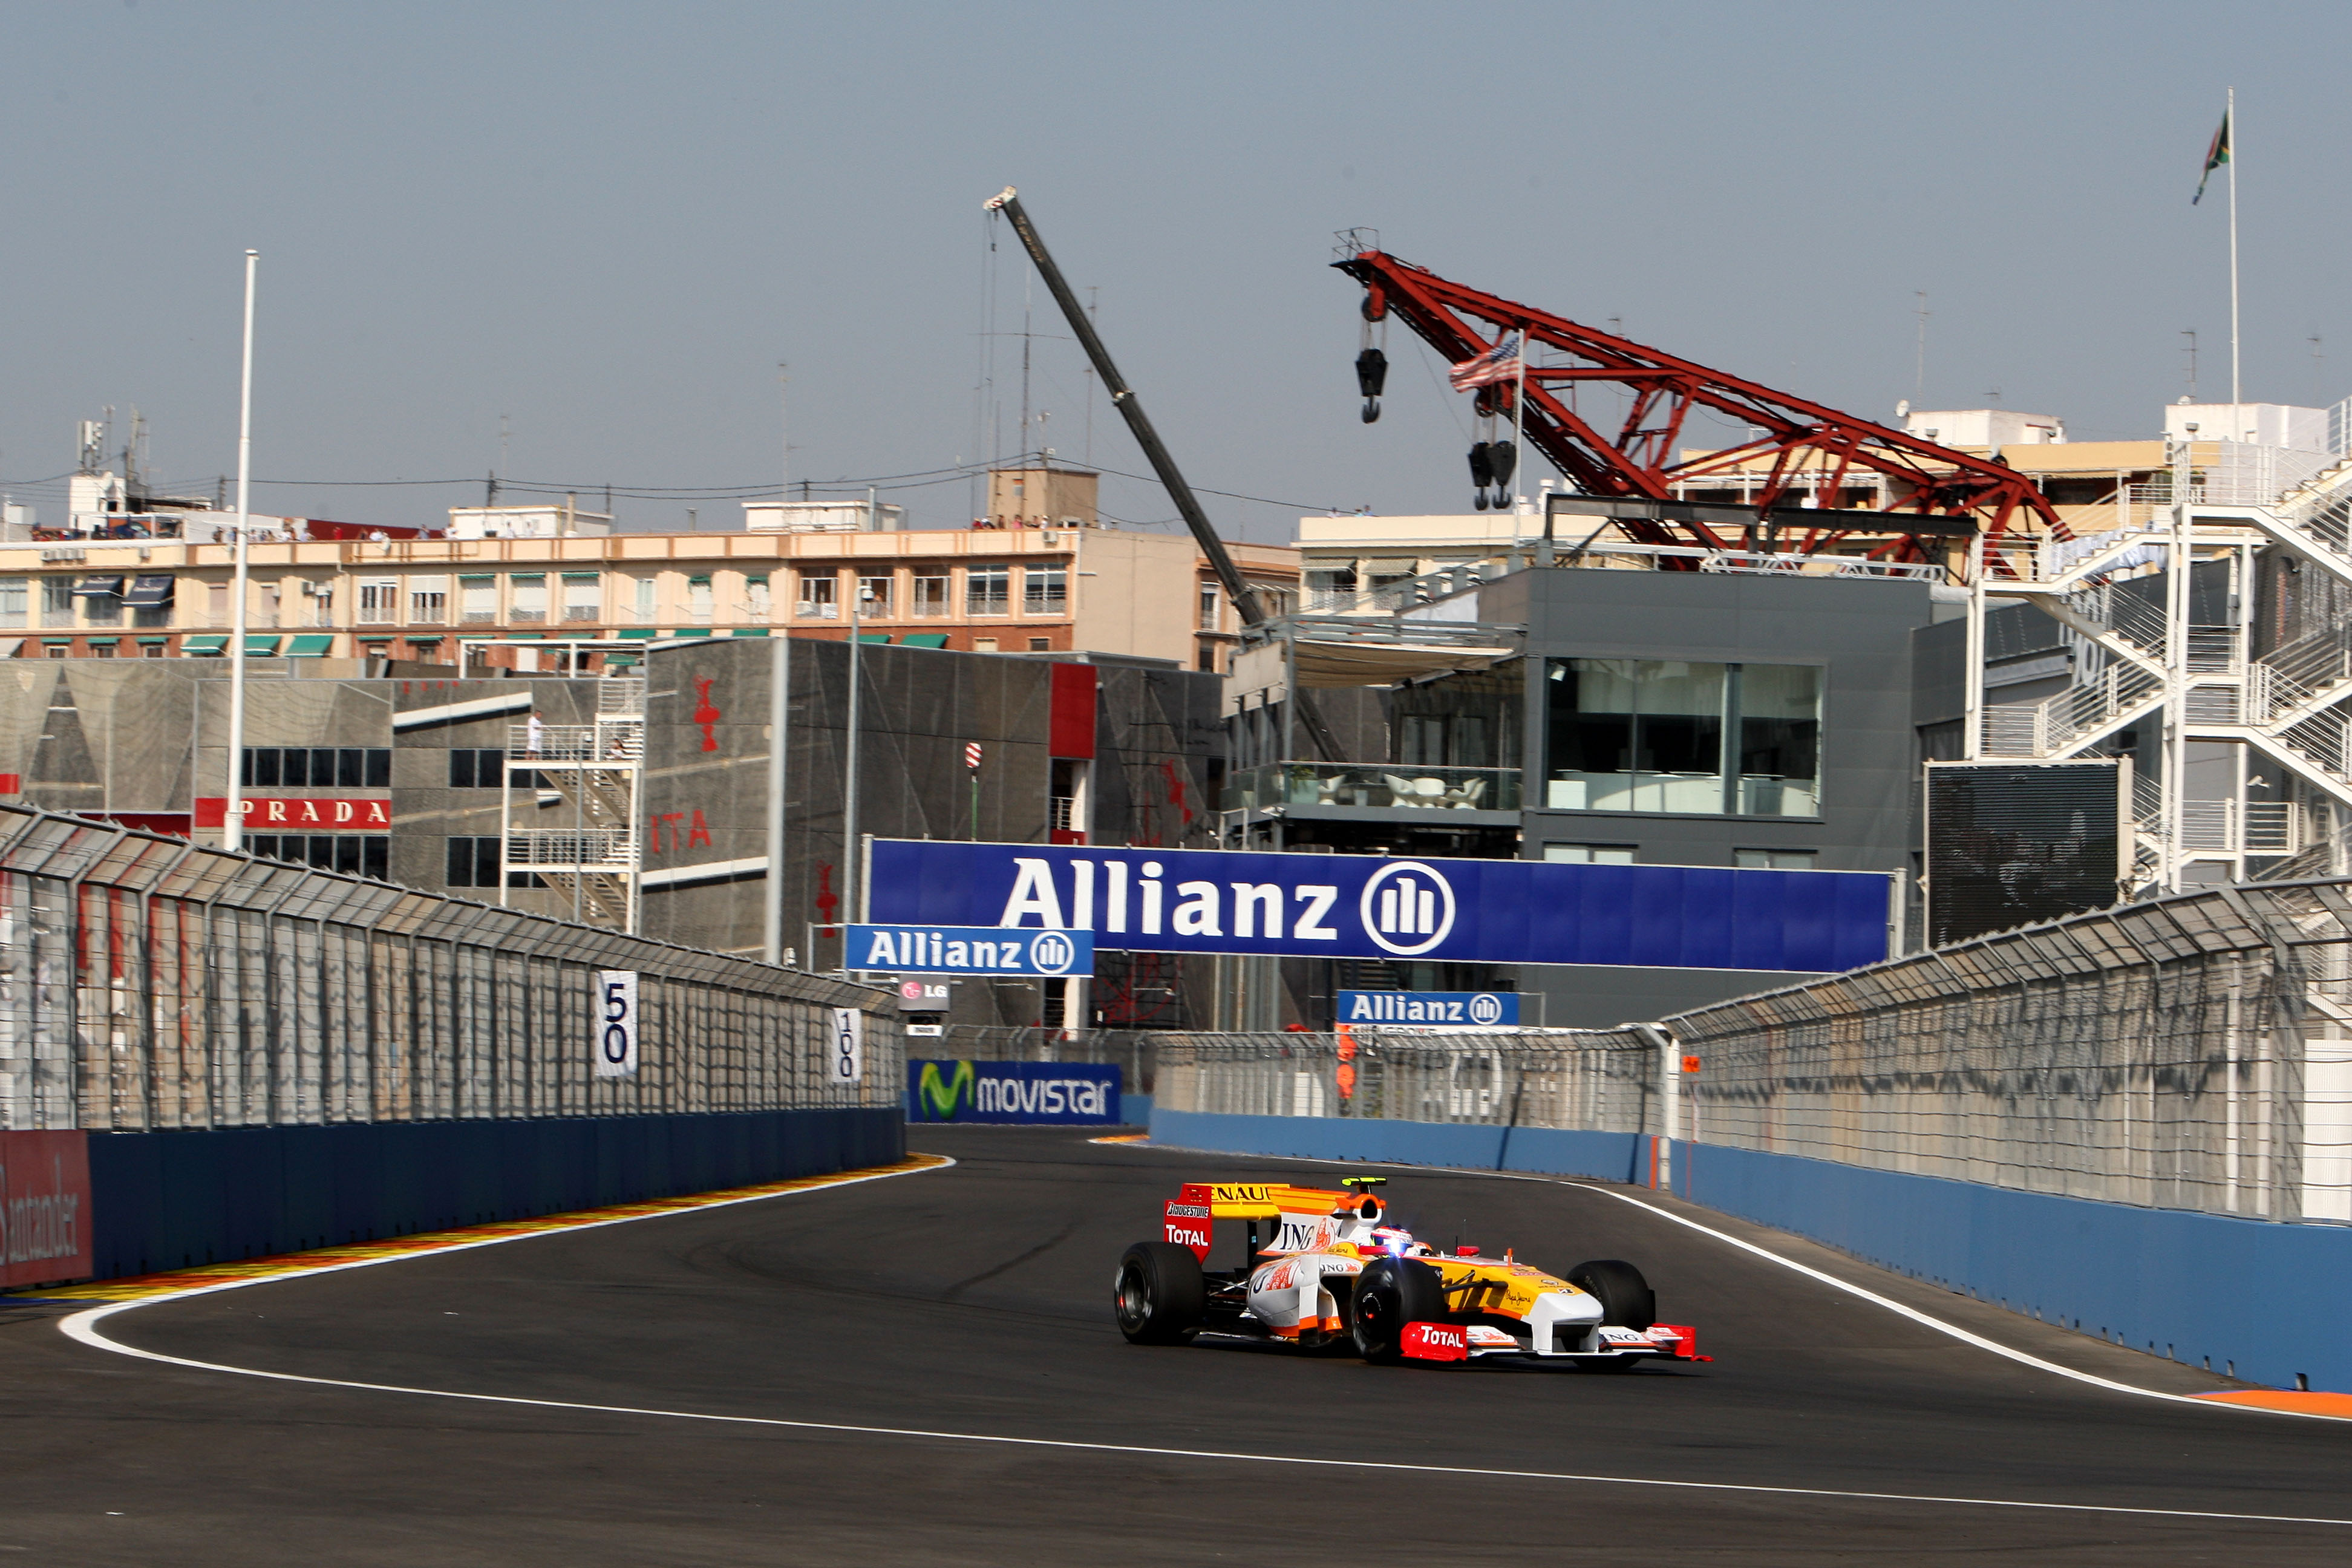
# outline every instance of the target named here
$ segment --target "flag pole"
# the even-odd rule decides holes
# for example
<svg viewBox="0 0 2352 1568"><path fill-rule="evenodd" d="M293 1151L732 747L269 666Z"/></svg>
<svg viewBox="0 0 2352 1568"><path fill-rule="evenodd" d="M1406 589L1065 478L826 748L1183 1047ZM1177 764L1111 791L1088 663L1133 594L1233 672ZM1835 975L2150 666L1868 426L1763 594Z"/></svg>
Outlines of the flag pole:
<svg viewBox="0 0 2352 1568"><path fill-rule="evenodd" d="M2229 246L2231 292L2231 329L2233 406L2242 401L2240 368L2238 226L2236 190L2237 155L2234 114L2234 86L2228 89L2225 115L2228 138L2229 182ZM2236 439L2240 433L2233 426L2228 438Z"/></svg>
<svg viewBox="0 0 2352 1568"><path fill-rule="evenodd" d="M1518 366L1514 403L1513 483L1510 490L1514 518L1512 535L1515 542L1517 537L1517 517L1521 498L1518 492L1526 471L1526 458L1524 447L1524 402L1527 375L1527 327L1524 323L1519 327L1517 349Z"/></svg>

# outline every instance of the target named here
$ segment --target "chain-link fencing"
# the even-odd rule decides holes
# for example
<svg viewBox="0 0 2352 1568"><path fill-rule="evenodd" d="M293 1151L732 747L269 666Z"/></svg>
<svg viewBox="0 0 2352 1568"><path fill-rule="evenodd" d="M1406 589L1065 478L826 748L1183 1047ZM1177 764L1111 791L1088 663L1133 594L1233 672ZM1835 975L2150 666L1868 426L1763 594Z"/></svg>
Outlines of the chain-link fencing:
<svg viewBox="0 0 2352 1568"><path fill-rule="evenodd" d="M2290 1220L2352 1221L2352 881L2317 881L2211 888L1982 938L1803 985L1743 997L1652 1024L1603 1031L1502 1031L1449 1036L1358 1029L1349 1039L1324 1034L1151 1036L1157 1104L1167 1109L1260 1115L1353 1117L1665 1133L1678 1139L2112 1202Z"/></svg>
<svg viewBox="0 0 2352 1568"><path fill-rule="evenodd" d="M740 959L145 835L80 818L0 807L0 1127L142 1131L338 1122L562 1117L898 1105L904 1095L903 1037L898 1015L872 990ZM637 1067L631 1077L595 1076L607 1008L603 972L636 974ZM862 1071L849 1075L834 1010L860 1012Z"/></svg>

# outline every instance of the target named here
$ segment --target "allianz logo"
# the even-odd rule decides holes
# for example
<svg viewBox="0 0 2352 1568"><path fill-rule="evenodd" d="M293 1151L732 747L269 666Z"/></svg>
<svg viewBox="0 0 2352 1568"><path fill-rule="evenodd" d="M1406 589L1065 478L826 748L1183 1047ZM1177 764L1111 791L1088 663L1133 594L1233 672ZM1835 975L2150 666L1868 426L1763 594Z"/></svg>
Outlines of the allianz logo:
<svg viewBox="0 0 2352 1568"><path fill-rule="evenodd" d="M1056 879L1055 863L1044 858L1014 857L1015 879L996 922L1000 927L1039 926L1118 934L1340 942L1343 932L1331 921L1342 890L1337 885L1185 879L1168 883L1160 860L1073 859L1063 867L1066 879ZM1458 912L1455 893L1444 875L1427 864L1410 860L1388 862L1366 880L1358 901L1358 919L1369 941L1391 955L1412 956L1433 951L1450 935Z"/></svg>

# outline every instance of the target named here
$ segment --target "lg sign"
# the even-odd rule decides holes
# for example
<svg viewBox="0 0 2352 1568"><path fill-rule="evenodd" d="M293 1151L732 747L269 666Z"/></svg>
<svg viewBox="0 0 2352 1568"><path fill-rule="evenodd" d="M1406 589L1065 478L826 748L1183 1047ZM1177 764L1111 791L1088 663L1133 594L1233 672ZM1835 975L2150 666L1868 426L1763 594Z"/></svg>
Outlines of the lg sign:
<svg viewBox="0 0 2352 1568"><path fill-rule="evenodd" d="M1085 962L1087 946L1109 950L1308 955L1339 958L1427 957L1436 961L1651 965L1831 973L1880 961L1887 954L1891 878L1879 874L1486 860L1400 860L1381 857L885 840L872 845L870 931L1025 928L1071 933ZM890 960L875 953L851 965L878 971L969 968L933 953L927 935L911 954L902 935ZM1057 973L1060 962L1042 952L1024 971Z"/></svg>

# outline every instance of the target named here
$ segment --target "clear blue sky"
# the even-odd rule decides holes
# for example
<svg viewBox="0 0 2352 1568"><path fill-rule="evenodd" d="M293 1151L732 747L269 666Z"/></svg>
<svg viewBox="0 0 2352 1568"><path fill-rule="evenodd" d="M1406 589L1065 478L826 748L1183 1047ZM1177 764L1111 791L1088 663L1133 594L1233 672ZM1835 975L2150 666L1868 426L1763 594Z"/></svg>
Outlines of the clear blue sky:
<svg viewBox="0 0 2352 1568"><path fill-rule="evenodd" d="M2203 396L2227 397L2225 205L2188 202L2228 84L2240 90L2246 395L2308 404L2352 393L2352 321L2343 281L2352 132L2342 79L2352 8L2337 5L951 5L245 4L94 0L0 11L0 477L54 518L77 419L142 410L160 478L203 486L233 468L238 270L247 245L263 252L255 471L269 480L470 479L445 487L263 486L256 510L414 525L480 494L508 416L515 480L629 489L768 484L779 475L777 362L791 361L792 472L816 482L938 469L1017 447L1024 264L1006 236L987 310L983 198L1014 182L1074 283L1098 290L1102 331L1196 485L1286 502L1404 512L1465 509L1462 401L1439 391L1400 331L1388 417L1362 426L1352 387L1358 289L1327 268L1334 229L1376 226L1390 250L1443 273L1874 417L1915 394L1915 290L1928 292L1927 407L2005 405L2065 416L2077 438L2147 435L2184 384L2181 329L2200 330ZM1086 447L1082 361L1038 289L1031 399L1062 456ZM624 526L732 525L734 500L623 500ZM1281 539L1299 507L1211 499L1229 533ZM969 519L966 484L891 489L929 527ZM1156 486L1108 480L1105 510L1138 522L1173 517ZM1097 398L1092 458L1139 473L1140 457ZM974 392L992 343L993 405Z"/></svg>

